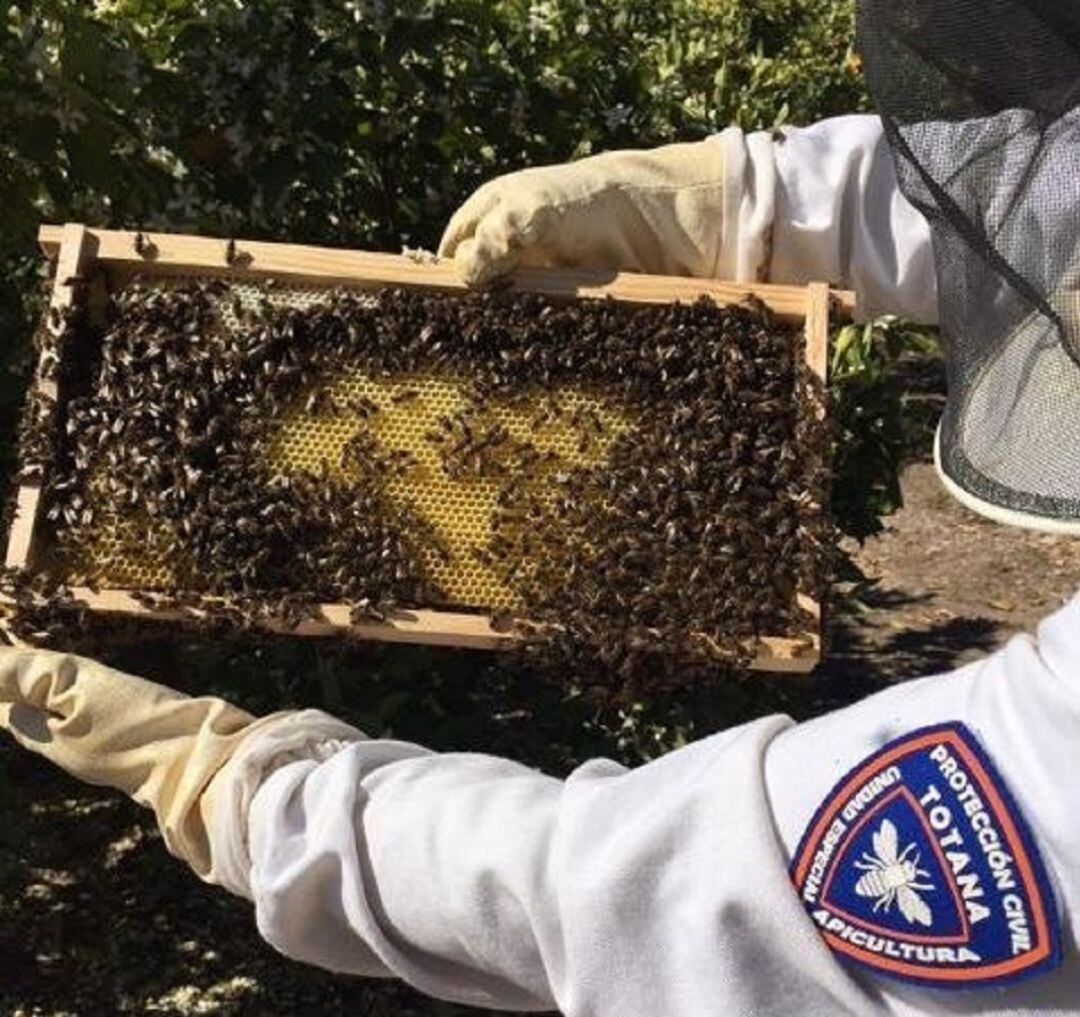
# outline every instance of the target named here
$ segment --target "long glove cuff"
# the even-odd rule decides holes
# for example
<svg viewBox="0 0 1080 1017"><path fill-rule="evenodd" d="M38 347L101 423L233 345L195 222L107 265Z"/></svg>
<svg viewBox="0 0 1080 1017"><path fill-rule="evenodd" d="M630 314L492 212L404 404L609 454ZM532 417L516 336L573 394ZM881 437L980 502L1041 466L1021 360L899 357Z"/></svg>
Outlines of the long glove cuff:
<svg viewBox="0 0 1080 1017"><path fill-rule="evenodd" d="M204 880L224 887L237 895L250 899L250 857L248 849L248 816L253 798L264 782L283 765L303 760L324 761L349 743L366 740L366 736L357 729L319 710L303 710L272 715L252 726L213 779L201 799L201 826L205 829L208 864L202 871L188 858L189 863Z"/></svg>

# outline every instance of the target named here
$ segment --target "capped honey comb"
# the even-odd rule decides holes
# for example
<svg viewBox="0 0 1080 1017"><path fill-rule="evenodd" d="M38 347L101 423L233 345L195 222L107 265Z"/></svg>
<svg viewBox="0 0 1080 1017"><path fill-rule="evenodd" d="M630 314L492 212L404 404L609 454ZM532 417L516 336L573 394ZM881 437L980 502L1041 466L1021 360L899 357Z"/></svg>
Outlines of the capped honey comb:
<svg viewBox="0 0 1080 1017"><path fill-rule="evenodd" d="M366 398L377 410L369 421L369 431L383 450L408 452L417 460L414 469L388 483L389 494L400 504L410 504L433 528L450 554L449 561L432 554L423 555L427 569L452 604L522 611L521 599L501 578L497 569L480 558L488 545L502 481L497 478L465 474L452 477L442 468L436 446L424 437L437 428L439 419L470 411L467 382L433 375L411 375L381 379L357 371L343 375L321 388L332 405L342 407ZM626 420L583 391L561 390L559 415L545 414L542 396L522 405L490 400L479 415L487 427L503 427L511 440L532 443L541 454L552 452L561 468L600 465L612 439L630 427ZM346 444L356 433L355 415L340 409L313 417L298 407L283 419L271 445L274 460L287 470L317 470L321 462L339 463ZM573 424L574 415L591 408L605 424L603 435L581 450L582 428ZM555 468L551 464L533 473L527 487L541 501L550 501L555 489L544 481Z"/></svg>

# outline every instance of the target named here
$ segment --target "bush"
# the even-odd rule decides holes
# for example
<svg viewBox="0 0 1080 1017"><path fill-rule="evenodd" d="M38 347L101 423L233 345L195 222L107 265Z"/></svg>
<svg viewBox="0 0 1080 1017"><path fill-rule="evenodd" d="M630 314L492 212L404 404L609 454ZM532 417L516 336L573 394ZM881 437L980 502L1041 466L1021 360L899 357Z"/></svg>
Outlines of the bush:
<svg viewBox="0 0 1080 1017"><path fill-rule="evenodd" d="M88 6L79 0L21 0L9 7L0 44L0 258L5 264L5 309L16 316L26 277L11 268L33 258L34 232L40 219L198 231L394 249L404 244L432 246L455 205L483 179L524 165L560 161L594 151L700 137L733 122L752 128L862 108L867 100L850 49L852 5L831 0L599 0L409 0L394 4L353 0L121 0Z"/></svg>

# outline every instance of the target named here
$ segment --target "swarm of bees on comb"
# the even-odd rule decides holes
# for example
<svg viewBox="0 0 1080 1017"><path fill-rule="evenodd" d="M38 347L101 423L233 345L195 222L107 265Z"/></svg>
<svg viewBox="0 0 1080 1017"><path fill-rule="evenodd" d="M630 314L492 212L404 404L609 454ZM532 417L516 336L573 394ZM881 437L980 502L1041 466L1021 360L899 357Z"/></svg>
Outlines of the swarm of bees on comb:
<svg viewBox="0 0 1080 1017"><path fill-rule="evenodd" d="M382 620L401 608L440 608L493 613L496 626L521 632L518 650L536 667L570 681L633 689L678 685L746 664L750 637L807 629L796 593L820 596L832 561L833 533L825 513L827 424L807 408L811 385L799 330L773 321L764 305L671 304L634 306L599 300L558 301L529 294L335 289L300 307L270 283L252 300L224 281L133 282L112 296L104 326L76 314L48 335L60 397L54 405L31 405L23 428L22 476L41 476L50 543L39 571L58 586L137 587L150 606L204 604L207 616L250 627L269 617L295 625L323 603L348 603L356 620ZM337 429L318 462L297 452L297 434L323 426ZM404 420L412 430L408 448L386 440Z"/></svg>

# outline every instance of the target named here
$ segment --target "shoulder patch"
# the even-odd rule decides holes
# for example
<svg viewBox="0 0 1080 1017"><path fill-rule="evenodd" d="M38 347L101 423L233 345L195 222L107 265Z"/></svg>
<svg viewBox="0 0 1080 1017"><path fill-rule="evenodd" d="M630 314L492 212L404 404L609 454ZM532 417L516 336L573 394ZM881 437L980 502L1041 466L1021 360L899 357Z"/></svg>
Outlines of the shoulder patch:
<svg viewBox="0 0 1080 1017"><path fill-rule="evenodd" d="M958 722L916 731L887 745L860 764L836 785L812 820L795 856L791 876L806 908L830 948L842 958L887 976L936 988L953 989L1008 985L1054 968L1061 963L1061 938L1056 903L1040 854L1016 802L970 730Z"/></svg>

